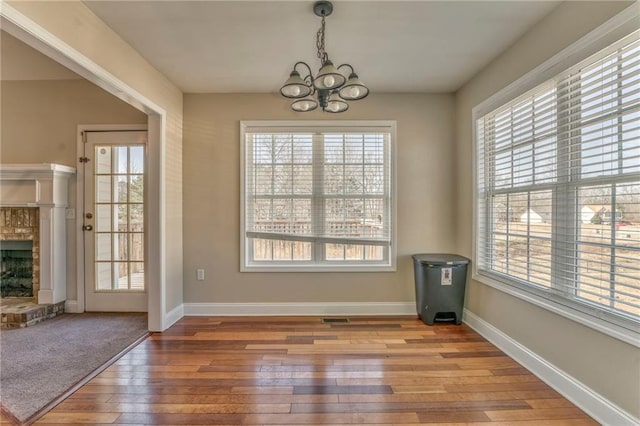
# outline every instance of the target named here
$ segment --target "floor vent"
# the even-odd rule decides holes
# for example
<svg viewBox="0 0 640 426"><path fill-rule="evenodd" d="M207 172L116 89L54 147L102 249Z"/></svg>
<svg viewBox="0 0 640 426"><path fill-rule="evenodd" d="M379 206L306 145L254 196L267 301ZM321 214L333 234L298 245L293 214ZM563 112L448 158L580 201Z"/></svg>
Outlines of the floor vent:
<svg viewBox="0 0 640 426"><path fill-rule="evenodd" d="M349 319L347 318L323 318L322 321L324 323L349 323Z"/></svg>

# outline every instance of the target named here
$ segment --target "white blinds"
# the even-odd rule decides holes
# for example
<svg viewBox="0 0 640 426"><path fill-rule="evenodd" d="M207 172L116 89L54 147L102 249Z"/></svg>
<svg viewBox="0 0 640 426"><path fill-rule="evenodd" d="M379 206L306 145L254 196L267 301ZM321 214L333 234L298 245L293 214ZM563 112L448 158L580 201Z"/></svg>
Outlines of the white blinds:
<svg viewBox="0 0 640 426"><path fill-rule="evenodd" d="M477 259L479 272L532 289L556 300L564 300L634 321L640 320L640 175L640 30L516 99L476 120L478 215Z"/></svg>
<svg viewBox="0 0 640 426"><path fill-rule="evenodd" d="M317 244L344 244L388 247L391 240L391 181L390 132L384 129L347 131L309 130L298 128L294 131L256 131L250 128L245 133L245 237L250 239L277 240ZM318 259L317 255L310 254L305 260ZM311 246L308 251L321 250Z"/></svg>

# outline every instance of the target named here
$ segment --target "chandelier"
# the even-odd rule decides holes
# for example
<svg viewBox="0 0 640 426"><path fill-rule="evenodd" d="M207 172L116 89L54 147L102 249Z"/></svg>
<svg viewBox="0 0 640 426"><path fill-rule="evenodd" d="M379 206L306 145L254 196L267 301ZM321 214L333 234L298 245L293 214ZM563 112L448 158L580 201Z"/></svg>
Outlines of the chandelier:
<svg viewBox="0 0 640 426"><path fill-rule="evenodd" d="M337 113L346 111L349 107L348 101L353 101L363 99L369 94L369 90L361 81L351 65L346 63L335 67L329 59L325 49L325 18L333 12L333 4L328 1L316 1L313 8L314 13L321 18L321 26L316 35L317 56L322 64L315 78L312 74L311 68L307 63L300 61L295 64L288 79L280 89L280 93L285 97L296 100L290 105L295 112L306 112L314 110L319 106L326 112ZM307 73L303 79L298 69L299 65ZM348 78L339 70L347 67L349 71Z"/></svg>

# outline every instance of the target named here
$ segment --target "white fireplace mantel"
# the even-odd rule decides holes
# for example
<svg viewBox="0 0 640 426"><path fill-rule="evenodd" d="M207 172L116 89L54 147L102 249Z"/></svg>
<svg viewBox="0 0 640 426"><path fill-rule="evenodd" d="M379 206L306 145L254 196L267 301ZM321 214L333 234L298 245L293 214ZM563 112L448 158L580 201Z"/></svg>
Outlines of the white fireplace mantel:
<svg viewBox="0 0 640 426"><path fill-rule="evenodd" d="M68 179L76 173L76 168L58 164L44 163L40 164L0 164L0 179L1 183L0 202L1 206L30 206L35 207L45 205L68 207Z"/></svg>
<svg viewBox="0 0 640 426"><path fill-rule="evenodd" d="M42 163L44 164L0 164L0 207L39 207L40 263L40 289L37 295L38 303L43 304L57 303L66 300L66 251L67 247L66 238L66 209L69 203L68 192L69 180L76 172L75 168L57 164Z"/></svg>

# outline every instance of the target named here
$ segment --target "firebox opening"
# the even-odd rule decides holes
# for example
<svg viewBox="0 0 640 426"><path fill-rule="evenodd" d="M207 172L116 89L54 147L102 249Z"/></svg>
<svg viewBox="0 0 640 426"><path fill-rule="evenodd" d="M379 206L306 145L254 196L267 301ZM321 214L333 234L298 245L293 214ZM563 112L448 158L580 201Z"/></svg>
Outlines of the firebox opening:
<svg viewBox="0 0 640 426"><path fill-rule="evenodd" d="M22 241L4 241L0 242L0 296L4 298L7 297L33 297L33 241L28 240Z"/></svg>

